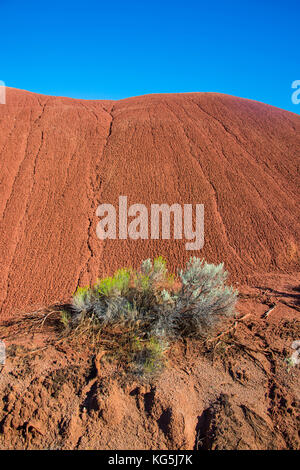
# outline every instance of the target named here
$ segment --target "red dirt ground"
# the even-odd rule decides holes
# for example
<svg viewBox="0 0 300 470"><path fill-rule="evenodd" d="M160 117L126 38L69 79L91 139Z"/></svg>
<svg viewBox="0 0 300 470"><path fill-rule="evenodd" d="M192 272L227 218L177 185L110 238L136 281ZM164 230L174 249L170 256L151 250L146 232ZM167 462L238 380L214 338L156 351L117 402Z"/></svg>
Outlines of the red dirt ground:
<svg viewBox="0 0 300 470"><path fill-rule="evenodd" d="M192 341L173 343L167 354L167 366L159 376L141 379L129 374L103 351L94 354L89 344L69 344L67 340L55 344L57 337L51 335L46 326L33 337L15 325L1 330L7 346L7 361L0 374L0 449L172 449L261 449L300 449L299 429L300 403L300 376L298 367L289 367L286 361L293 353L292 342L300 337L299 306L300 297L293 285L300 285L300 276L279 275L268 279L262 288L241 287L237 319L230 322L228 332L206 342ZM270 304L276 306L271 312Z"/></svg>
<svg viewBox="0 0 300 470"><path fill-rule="evenodd" d="M2 220L0 232L0 298L1 318L5 319L17 312L67 299L77 286L93 282L99 275L108 274L122 265L138 265L142 259L159 254L167 256L171 271L192 255L204 257L211 262L224 262L234 281L244 282L251 275L274 272L291 273L299 270L299 176L300 120L297 115L256 102L213 93L151 95L116 101L90 101L44 96L8 88L7 105L0 105L0 169L1 187L0 210ZM99 240L96 235L96 207L101 203L113 203L117 208L119 195L128 195L128 204L143 203L149 208L151 203L205 203L205 242L203 250L193 252L185 250L185 240Z"/></svg>

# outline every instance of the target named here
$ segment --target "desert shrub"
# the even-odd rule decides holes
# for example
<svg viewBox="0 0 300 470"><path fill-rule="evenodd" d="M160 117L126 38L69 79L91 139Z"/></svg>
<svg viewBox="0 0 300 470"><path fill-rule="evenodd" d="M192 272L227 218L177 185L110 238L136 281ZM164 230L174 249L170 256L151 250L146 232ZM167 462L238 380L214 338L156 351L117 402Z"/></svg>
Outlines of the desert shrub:
<svg viewBox="0 0 300 470"><path fill-rule="evenodd" d="M101 326L126 325L138 325L138 329L146 334L169 338L203 335L226 316L233 314L237 293L233 288L226 285L227 274L222 263L218 265L209 264L198 258L194 257L189 260L185 269L179 271L179 288L175 289L175 278L169 275L166 266L166 261L161 257L157 257L153 262L149 259L142 262L140 270L126 269L118 270L113 276L98 280L91 288L85 287L79 287L73 296L73 320L78 321L82 315L92 316Z"/></svg>
<svg viewBox="0 0 300 470"><path fill-rule="evenodd" d="M73 295L72 302L69 308L64 305L62 323L69 328L78 329L82 326L96 335L99 340L106 335L120 333L119 344L131 351L129 355L138 367L148 373L155 369L160 369L163 363L163 355L169 341L179 338L204 336L209 334L222 319L233 314L237 293L233 288L226 285L227 273L222 264L216 265L207 263L199 258L193 257L189 260L184 270L180 270L177 277L168 273L165 260L160 256L152 260L148 259L143 261L139 270L129 268L117 270L112 277L100 279L91 287L79 287Z"/></svg>

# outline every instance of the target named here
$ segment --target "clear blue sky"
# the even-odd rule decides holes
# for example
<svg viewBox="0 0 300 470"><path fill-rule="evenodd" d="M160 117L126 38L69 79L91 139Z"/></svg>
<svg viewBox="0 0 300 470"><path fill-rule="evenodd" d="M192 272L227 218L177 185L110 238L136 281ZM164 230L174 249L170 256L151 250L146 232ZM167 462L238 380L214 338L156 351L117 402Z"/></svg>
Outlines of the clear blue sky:
<svg viewBox="0 0 300 470"><path fill-rule="evenodd" d="M291 85L294 80L300 80L300 18L298 1L280 0L200 1L193 0L111 1L92 0L78 1L53 0L48 2L10 0L0 0L1 59L0 64L0 78L9 86L46 94L92 99L117 99L151 93L214 91L254 99L300 113L300 105L294 105L291 100Z"/></svg>

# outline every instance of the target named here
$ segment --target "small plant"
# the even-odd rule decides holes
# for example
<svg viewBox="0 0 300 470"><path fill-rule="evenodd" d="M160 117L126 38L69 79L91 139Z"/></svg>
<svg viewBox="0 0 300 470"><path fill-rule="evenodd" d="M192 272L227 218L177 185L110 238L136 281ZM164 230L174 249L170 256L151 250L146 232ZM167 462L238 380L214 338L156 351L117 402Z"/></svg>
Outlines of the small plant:
<svg viewBox="0 0 300 470"><path fill-rule="evenodd" d="M132 363L134 366L134 371L139 375L143 376L148 375L152 376L160 371L164 367L165 363L165 359L164 354L168 347L168 343L164 342L159 339L155 337L151 337L146 340L142 340L137 337L135 337L132 344Z"/></svg>
<svg viewBox="0 0 300 470"><path fill-rule="evenodd" d="M71 315L67 312L63 310L61 312L61 316L60 320L64 327L65 328L67 329L69 327L71 318Z"/></svg>
<svg viewBox="0 0 300 470"><path fill-rule="evenodd" d="M223 264L217 265L209 264L195 257L191 258L184 269L179 271L177 277L168 273L166 260L160 256L151 261L150 259L143 261L139 270L128 268L120 269L111 277L100 279L91 287L79 287L73 295L72 304L63 308L61 318L63 325L72 329L87 331L100 341L107 335L122 334L119 344L128 349L127 354L144 373L150 373L161 368L164 362L163 356L169 342L177 338L200 337L209 334L221 319L234 313L237 291L225 284L227 277Z"/></svg>

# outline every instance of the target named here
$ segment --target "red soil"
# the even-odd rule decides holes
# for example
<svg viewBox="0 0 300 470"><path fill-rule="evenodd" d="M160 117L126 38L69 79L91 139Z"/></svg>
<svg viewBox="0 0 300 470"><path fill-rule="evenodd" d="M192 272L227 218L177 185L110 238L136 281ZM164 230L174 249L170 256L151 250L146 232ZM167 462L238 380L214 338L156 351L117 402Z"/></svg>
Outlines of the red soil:
<svg viewBox="0 0 300 470"><path fill-rule="evenodd" d="M300 276L277 275L268 277L261 289L246 287L241 289L237 321L233 320L229 329L216 339L210 338L204 347L202 342L189 341L173 344L167 354L167 368L156 377L141 379L127 373L102 351L94 354L90 344L71 344L59 341L48 332L46 324L34 337L15 325L0 330L4 335L7 348L7 361L0 374L0 449L226 449L299 449L300 376L298 367L289 367L285 360L293 354L292 342L300 337L299 306L299 292L294 289L295 284L300 284ZM276 305L271 312L270 305Z"/></svg>
<svg viewBox="0 0 300 470"><path fill-rule="evenodd" d="M223 262L235 280L245 280L247 275L268 272L293 272L299 269L299 174L300 120L297 115L256 102L213 93L203 93L145 96L116 101L88 101L44 96L8 88L7 104L0 106L1 197L0 206L2 221L0 235L0 296L1 318L6 318L18 310L66 299L79 286L93 281L100 275L109 274L116 268L130 264L138 265L142 259L159 254L166 256L170 262L170 268L180 265L192 255L201 256L212 262ZM96 235L96 207L101 203L113 203L117 208L119 195L128 195L128 204L143 203L149 208L151 203L205 203L205 247L197 252L185 251L185 240L114 240L100 241Z"/></svg>

